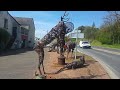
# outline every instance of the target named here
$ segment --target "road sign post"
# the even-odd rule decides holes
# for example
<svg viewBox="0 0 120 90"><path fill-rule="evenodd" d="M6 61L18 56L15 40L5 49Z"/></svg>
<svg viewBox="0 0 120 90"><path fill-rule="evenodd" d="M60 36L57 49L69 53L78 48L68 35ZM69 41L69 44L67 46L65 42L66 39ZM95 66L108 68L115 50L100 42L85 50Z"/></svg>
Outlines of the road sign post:
<svg viewBox="0 0 120 90"><path fill-rule="evenodd" d="M75 59L76 61L77 53L77 48L78 36L78 30L77 28L77 32L76 43L76 48L75 55Z"/></svg>
<svg viewBox="0 0 120 90"><path fill-rule="evenodd" d="M75 61L77 58L77 46L78 38L84 38L84 33L79 32L78 33L78 29L77 30L76 28L77 32L75 32L68 35L72 38L76 38L76 42L75 55Z"/></svg>

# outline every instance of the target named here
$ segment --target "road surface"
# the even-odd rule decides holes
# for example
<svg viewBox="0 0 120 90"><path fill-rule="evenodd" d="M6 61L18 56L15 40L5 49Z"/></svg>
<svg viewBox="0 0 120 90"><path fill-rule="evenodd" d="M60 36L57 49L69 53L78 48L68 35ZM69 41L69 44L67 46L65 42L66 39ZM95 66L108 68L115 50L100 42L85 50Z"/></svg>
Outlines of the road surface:
<svg viewBox="0 0 120 90"><path fill-rule="evenodd" d="M5 55L1 55L0 58L0 79L32 79L34 74L34 72L36 69L38 62L37 58L37 54L33 51L21 50L16 50L18 51L13 51Z"/></svg>
<svg viewBox="0 0 120 90"><path fill-rule="evenodd" d="M107 51L103 51L106 49L99 49L101 50L97 49L99 50L91 49L83 49L78 46L77 48L78 50L79 51L83 53L93 57L94 58L99 60L97 61L102 61L116 76L115 78L120 78L120 55L116 53L119 53L117 52L115 53L114 51L113 54L110 50L110 54L108 50Z"/></svg>

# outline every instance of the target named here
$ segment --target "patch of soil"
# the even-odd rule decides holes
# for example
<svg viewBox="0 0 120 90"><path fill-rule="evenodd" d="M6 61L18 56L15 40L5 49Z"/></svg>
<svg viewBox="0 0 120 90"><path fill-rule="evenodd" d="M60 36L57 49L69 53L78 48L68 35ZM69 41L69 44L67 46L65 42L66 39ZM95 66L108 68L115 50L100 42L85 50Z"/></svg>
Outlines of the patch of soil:
<svg viewBox="0 0 120 90"><path fill-rule="evenodd" d="M87 60L84 66L80 68L76 69L70 69L64 70L61 72L57 74L54 74L55 72L59 70L59 69L63 67L63 65L58 65L58 58L56 58L60 55L56 53L58 52L48 52L48 50L49 49L45 48L45 58L44 63L46 73L47 72L46 76L47 75L46 79L110 79L109 75L107 73L103 68L97 61L91 60ZM68 63L72 62L73 58L68 58L66 61L66 63Z"/></svg>

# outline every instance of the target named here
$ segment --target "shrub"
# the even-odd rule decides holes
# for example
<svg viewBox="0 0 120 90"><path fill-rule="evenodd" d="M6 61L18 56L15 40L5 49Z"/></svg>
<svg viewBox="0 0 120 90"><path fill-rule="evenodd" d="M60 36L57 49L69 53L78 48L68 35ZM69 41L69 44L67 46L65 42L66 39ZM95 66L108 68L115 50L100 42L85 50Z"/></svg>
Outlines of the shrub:
<svg viewBox="0 0 120 90"><path fill-rule="evenodd" d="M1 50L5 49L5 48L9 41L11 36L5 29L0 28L0 48Z"/></svg>

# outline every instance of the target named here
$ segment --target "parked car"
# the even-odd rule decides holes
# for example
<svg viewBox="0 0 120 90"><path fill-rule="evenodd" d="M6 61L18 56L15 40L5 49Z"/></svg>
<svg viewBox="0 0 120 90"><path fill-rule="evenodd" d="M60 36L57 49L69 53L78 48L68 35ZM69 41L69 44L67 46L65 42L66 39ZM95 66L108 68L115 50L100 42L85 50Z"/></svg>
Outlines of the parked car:
<svg viewBox="0 0 120 90"><path fill-rule="evenodd" d="M91 48L91 46L89 42L87 41L80 41L79 44L80 48Z"/></svg>

